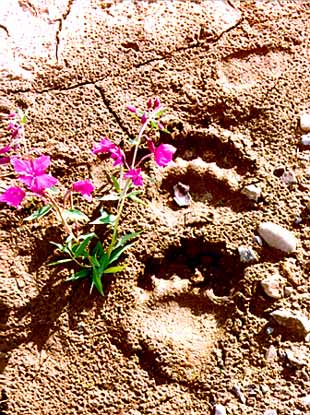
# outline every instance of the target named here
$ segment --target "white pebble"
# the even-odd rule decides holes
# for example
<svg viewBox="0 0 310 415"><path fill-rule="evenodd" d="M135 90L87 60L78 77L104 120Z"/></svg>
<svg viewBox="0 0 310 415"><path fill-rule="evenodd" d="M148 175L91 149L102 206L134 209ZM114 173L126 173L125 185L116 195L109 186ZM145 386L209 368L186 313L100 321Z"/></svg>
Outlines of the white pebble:
<svg viewBox="0 0 310 415"><path fill-rule="evenodd" d="M301 114L300 119L300 126L302 130L306 131L310 131L310 114L308 113L303 113L305 114Z"/></svg>
<svg viewBox="0 0 310 415"><path fill-rule="evenodd" d="M262 192L261 188L253 184L245 186L242 190L241 193L247 196L248 198L248 199L256 201L260 198Z"/></svg>
<svg viewBox="0 0 310 415"><path fill-rule="evenodd" d="M310 144L310 133L308 134L302 135L301 138L301 143L306 146L309 146Z"/></svg>
<svg viewBox="0 0 310 415"><path fill-rule="evenodd" d="M214 410L214 415L226 415L226 410L224 406L220 404L216 404L218 405L215 405Z"/></svg>
<svg viewBox="0 0 310 415"><path fill-rule="evenodd" d="M291 253L296 251L297 245L297 240L293 234L286 229L281 226L271 222L264 222L259 225L258 232L259 234L268 245L272 247L280 250L287 253Z"/></svg>

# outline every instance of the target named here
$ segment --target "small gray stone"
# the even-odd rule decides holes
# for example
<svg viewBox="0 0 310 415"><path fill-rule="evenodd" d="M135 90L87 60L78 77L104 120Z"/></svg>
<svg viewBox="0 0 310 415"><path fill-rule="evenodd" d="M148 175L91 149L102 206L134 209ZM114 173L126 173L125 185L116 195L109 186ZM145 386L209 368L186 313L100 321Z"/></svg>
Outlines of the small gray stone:
<svg viewBox="0 0 310 415"><path fill-rule="evenodd" d="M234 385L232 389L234 394L235 394L235 396L239 399L241 403L245 404L246 403L246 399L245 396L241 390L241 389L240 385L236 384L237 385Z"/></svg>
<svg viewBox="0 0 310 415"><path fill-rule="evenodd" d="M278 274L273 274L261 281L261 285L266 295L270 297L275 299L279 299L283 297L284 293L283 286L284 288L285 280Z"/></svg>
<svg viewBox="0 0 310 415"><path fill-rule="evenodd" d="M251 248L249 248L245 246L241 246L239 247L238 248L239 255L240 257L240 261L246 263L250 262L257 261L257 257L255 251Z"/></svg>
<svg viewBox="0 0 310 415"><path fill-rule="evenodd" d="M301 402L303 406L310 406L310 395L308 395L300 399L300 403Z"/></svg>
<svg viewBox="0 0 310 415"><path fill-rule="evenodd" d="M291 170L287 170L286 172L285 170L281 177L281 181L286 184L288 185L295 184L297 183L297 179L295 173Z"/></svg>
<svg viewBox="0 0 310 415"><path fill-rule="evenodd" d="M281 310L276 310L269 314L275 319L278 324L286 328L291 331L293 335L301 336L306 338L307 334L310 332L310 321L306 316L299 312L293 312L283 309L279 309Z"/></svg>
<svg viewBox="0 0 310 415"><path fill-rule="evenodd" d="M301 136L301 141L302 145L309 146L310 144L310 134L306 134Z"/></svg>
<svg viewBox="0 0 310 415"><path fill-rule="evenodd" d="M226 410L224 406L220 404L216 404L214 408L214 415L226 415Z"/></svg>
<svg viewBox="0 0 310 415"><path fill-rule="evenodd" d="M265 411L264 414L265 415L277 415L277 411L272 409L269 409Z"/></svg>
<svg viewBox="0 0 310 415"><path fill-rule="evenodd" d="M260 198L262 192L261 188L253 184L252 184L244 187L241 191L241 193L245 195L248 199L256 201Z"/></svg>
<svg viewBox="0 0 310 415"><path fill-rule="evenodd" d="M286 229L281 226L271 222L264 222L259 225L258 233L269 246L280 250L287 253L291 253L296 251L297 245L297 240L293 234Z"/></svg>
<svg viewBox="0 0 310 415"><path fill-rule="evenodd" d="M302 130L307 132L310 131L310 113L304 113L300 115L300 126Z"/></svg>

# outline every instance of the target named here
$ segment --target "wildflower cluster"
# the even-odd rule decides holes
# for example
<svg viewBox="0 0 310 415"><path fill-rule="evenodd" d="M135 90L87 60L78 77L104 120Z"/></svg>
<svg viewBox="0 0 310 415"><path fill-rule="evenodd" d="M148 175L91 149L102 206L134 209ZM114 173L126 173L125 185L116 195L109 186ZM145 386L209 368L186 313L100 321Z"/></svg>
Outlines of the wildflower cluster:
<svg viewBox="0 0 310 415"><path fill-rule="evenodd" d="M95 188L89 179L73 182L70 188L63 192L59 191L59 180L47 172L51 162L50 157L42 154L35 157L28 151L24 131L26 116L20 112L9 114L7 128L10 133L10 142L0 149L0 163L9 165L15 174L14 182L0 196L0 201L19 210L28 198L36 198L44 204L26 220L39 219L52 211L62 224L67 235L66 239L63 244L55 244L58 250L68 257L54 262L50 265L56 265L67 262L73 262L80 268L70 276L69 280L75 280L90 276L92 284L103 295L102 278L103 274L120 272L125 266L115 264L125 250L133 244L128 242L137 237L141 232L135 232L119 237L118 230L120 221L126 200L142 201L137 197L140 192L131 188L136 187L140 188L144 186L146 176L142 169L145 161L152 158L159 167L167 166L171 161L176 150L171 144L157 144L149 135L154 131L165 130L159 119L164 112L159 99L148 99L146 111L142 111L131 105L127 107L130 112L139 122L140 126L137 139L128 143L132 149L127 153L131 155L130 160L122 148L114 143L108 137L103 137L100 142L94 145L92 151L93 155L108 154L113 162L113 166L117 168L118 177L112 176L117 201L116 214L109 214L102 210L99 218L92 222L83 212L74 208L73 193L80 193L88 202L92 202L92 194ZM82 234L78 225L77 221L87 221L89 225L105 224L112 228L112 235L109 245L105 247L99 239L95 245L91 242L99 238L94 232ZM148 153L139 159L139 152L142 147ZM105 201L105 196L97 198Z"/></svg>

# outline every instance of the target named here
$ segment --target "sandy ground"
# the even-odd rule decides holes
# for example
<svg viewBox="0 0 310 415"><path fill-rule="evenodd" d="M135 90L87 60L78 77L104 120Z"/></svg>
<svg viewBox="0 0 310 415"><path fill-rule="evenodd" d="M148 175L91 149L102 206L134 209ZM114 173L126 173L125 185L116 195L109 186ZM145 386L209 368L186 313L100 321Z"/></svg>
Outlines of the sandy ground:
<svg viewBox="0 0 310 415"><path fill-rule="evenodd" d="M157 181L147 187L143 196L146 205L127 205L121 231L144 227L144 233L127 254L128 268L120 274L104 281L105 296L89 295L89 281L72 284L65 281L69 269L47 267L56 257L49 240L61 239L61 228L50 219L24 223L32 207L17 211L2 204L0 208L1 384L0 415L71 415L213 414L217 405L224 405L227 414L297 415L310 413L310 352L307 334L294 319L280 323L270 314L276 309L310 318L309 250L310 246L309 228L310 150L301 144L300 114L310 111L310 51L309 34L310 2L305 0L104 1L90 0L2 0L0 8L1 113L19 107L28 112L27 137L30 145L53 157L52 173L65 183L88 176L100 188L108 187L112 166L91 155L90 148L105 134L115 142L135 136L137 128L126 111L126 103L142 107L149 97L158 96L168 111L164 121L172 135L163 134L160 139L177 147L175 164L160 170L150 167L149 175ZM257 242L259 223L272 221L293 233L298 241L296 253L287 253ZM173 186L179 182L189 185L192 201L189 207L179 208L173 200ZM265 292L260 281L276 275L282 280L276 299ZM252 183L262 190L258 201L250 200L242 190ZM256 257L250 262L240 261L240 245L252 250ZM0 144L5 144L8 134L2 124ZM285 179L288 172L295 177L290 184ZM6 186L9 179L2 174L1 185Z"/></svg>

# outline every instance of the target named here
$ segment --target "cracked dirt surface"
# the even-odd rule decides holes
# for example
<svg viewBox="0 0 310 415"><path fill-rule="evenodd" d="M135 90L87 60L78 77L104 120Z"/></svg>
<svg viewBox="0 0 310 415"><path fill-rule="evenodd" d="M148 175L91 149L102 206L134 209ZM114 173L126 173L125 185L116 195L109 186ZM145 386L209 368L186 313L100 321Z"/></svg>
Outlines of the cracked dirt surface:
<svg viewBox="0 0 310 415"><path fill-rule="evenodd" d="M271 319L270 312L280 308L302 312L310 318L309 239L309 149L300 145L299 115L310 110L310 52L309 33L310 1L304 0L105 1L100 0L5 0L0 6L0 110L5 112L20 107L28 112L27 135L30 145L53 157L53 174L65 183L90 176L96 186L98 197L110 184L111 166L91 156L90 149L101 136L109 136L115 143L134 137L136 129L124 106L129 103L142 107L149 97L158 96L169 110L163 121L172 134L159 137L177 147L175 164L162 170L150 166L148 173L153 180L142 195L147 205L128 205L122 227L124 232L139 225L145 229L139 241L128 253L128 268L117 277L105 281L105 296L89 295L89 282L66 284L67 269L53 269L47 266L55 257L49 241L61 238L61 231L51 219L32 224L22 220L29 215L30 207L19 211L0 205L0 288L1 335L0 354L1 384L0 415L62 414L169 415L173 414L212 415L214 403L225 405L228 414L266 414L273 409L277 415L298 415L310 413L304 398L310 394L310 347L303 339L293 337ZM297 253L286 255L252 240L261 221L273 221L292 231L299 240ZM282 275L288 295L272 300L262 292L260 281L276 272ZM179 181L190 186L192 202L188 208L180 208L173 202L173 186ZM262 195L256 204L241 193L244 186L255 183L261 187ZM257 259L252 263L242 263L237 249L242 245L255 249ZM275 171L294 170L297 182L287 186ZM285 350L301 353L305 364L289 364ZM5 144L7 132L1 124L0 144ZM244 397L235 393L237 384Z"/></svg>

